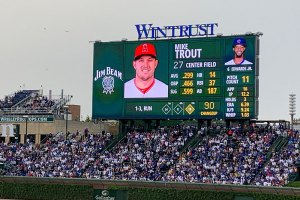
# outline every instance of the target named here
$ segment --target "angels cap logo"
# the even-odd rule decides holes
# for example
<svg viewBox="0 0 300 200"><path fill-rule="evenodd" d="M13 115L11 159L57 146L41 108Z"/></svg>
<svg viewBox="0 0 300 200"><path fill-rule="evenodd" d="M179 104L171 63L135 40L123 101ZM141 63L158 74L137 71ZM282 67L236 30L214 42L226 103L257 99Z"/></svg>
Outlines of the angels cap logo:
<svg viewBox="0 0 300 200"><path fill-rule="evenodd" d="M143 48L142 51L143 53L147 53L148 52L148 48L147 44L143 44Z"/></svg>
<svg viewBox="0 0 300 200"><path fill-rule="evenodd" d="M110 95L113 91L114 93L114 78L111 76L104 76L102 81L103 93L107 94L109 93Z"/></svg>

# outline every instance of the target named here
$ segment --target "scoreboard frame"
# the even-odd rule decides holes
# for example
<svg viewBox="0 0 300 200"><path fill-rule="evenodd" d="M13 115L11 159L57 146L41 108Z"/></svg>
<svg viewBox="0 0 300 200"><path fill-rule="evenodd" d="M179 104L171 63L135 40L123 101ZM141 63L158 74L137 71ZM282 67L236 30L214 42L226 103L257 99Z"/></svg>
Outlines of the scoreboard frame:
<svg viewBox="0 0 300 200"><path fill-rule="evenodd" d="M173 39L131 41L105 42L94 42L92 116L93 119L200 119L222 119L226 120L230 119L234 120L239 119L258 119L259 87L259 61L258 57L259 49L259 36L255 35L236 35L217 37ZM133 59L136 46L145 43L149 43L154 45L156 50L158 62L155 72L155 78L168 85L168 97L140 98L124 98L124 84L135 77L135 71L133 65ZM225 63L233 58L234 54L233 47L235 41L240 38L244 39L247 43L245 46L244 58L249 63L234 65L225 65Z"/></svg>

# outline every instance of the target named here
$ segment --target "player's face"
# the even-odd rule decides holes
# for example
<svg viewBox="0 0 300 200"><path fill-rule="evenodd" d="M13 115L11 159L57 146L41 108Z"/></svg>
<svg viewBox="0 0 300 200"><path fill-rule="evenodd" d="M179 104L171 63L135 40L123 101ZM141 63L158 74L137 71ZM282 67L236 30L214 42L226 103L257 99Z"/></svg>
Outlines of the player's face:
<svg viewBox="0 0 300 200"><path fill-rule="evenodd" d="M244 53L245 49L246 48L242 45L236 45L233 49L233 50L235 53L236 57L242 57Z"/></svg>
<svg viewBox="0 0 300 200"><path fill-rule="evenodd" d="M155 69L158 63L158 60L150 56L148 56L146 55L141 57L137 60L133 61L133 65L136 71L136 74L137 78L142 79L140 80L146 81L153 77L154 77L154 75Z"/></svg>

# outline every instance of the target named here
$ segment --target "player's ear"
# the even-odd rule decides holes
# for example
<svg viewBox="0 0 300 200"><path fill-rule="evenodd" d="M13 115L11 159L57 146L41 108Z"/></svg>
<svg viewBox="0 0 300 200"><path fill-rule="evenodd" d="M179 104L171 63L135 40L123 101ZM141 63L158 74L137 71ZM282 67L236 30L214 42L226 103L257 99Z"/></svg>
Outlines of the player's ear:
<svg viewBox="0 0 300 200"><path fill-rule="evenodd" d="M136 69L135 62L136 62L135 59L132 63L132 64L134 68L135 69Z"/></svg>

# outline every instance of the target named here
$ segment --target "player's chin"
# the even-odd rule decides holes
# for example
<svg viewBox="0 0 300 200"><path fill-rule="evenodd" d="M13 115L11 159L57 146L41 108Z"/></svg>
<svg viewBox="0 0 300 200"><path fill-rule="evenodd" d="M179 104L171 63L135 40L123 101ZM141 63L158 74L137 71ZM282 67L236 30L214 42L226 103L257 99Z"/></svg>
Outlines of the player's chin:
<svg viewBox="0 0 300 200"><path fill-rule="evenodd" d="M154 76L150 74L143 74L145 75L141 77L143 78L141 79L148 80L152 77Z"/></svg>
<svg viewBox="0 0 300 200"><path fill-rule="evenodd" d="M153 74L153 72L149 71L144 71L143 70L142 75L146 77L154 75Z"/></svg>
<svg viewBox="0 0 300 200"><path fill-rule="evenodd" d="M145 77L140 80L147 81L149 80L149 77Z"/></svg>

